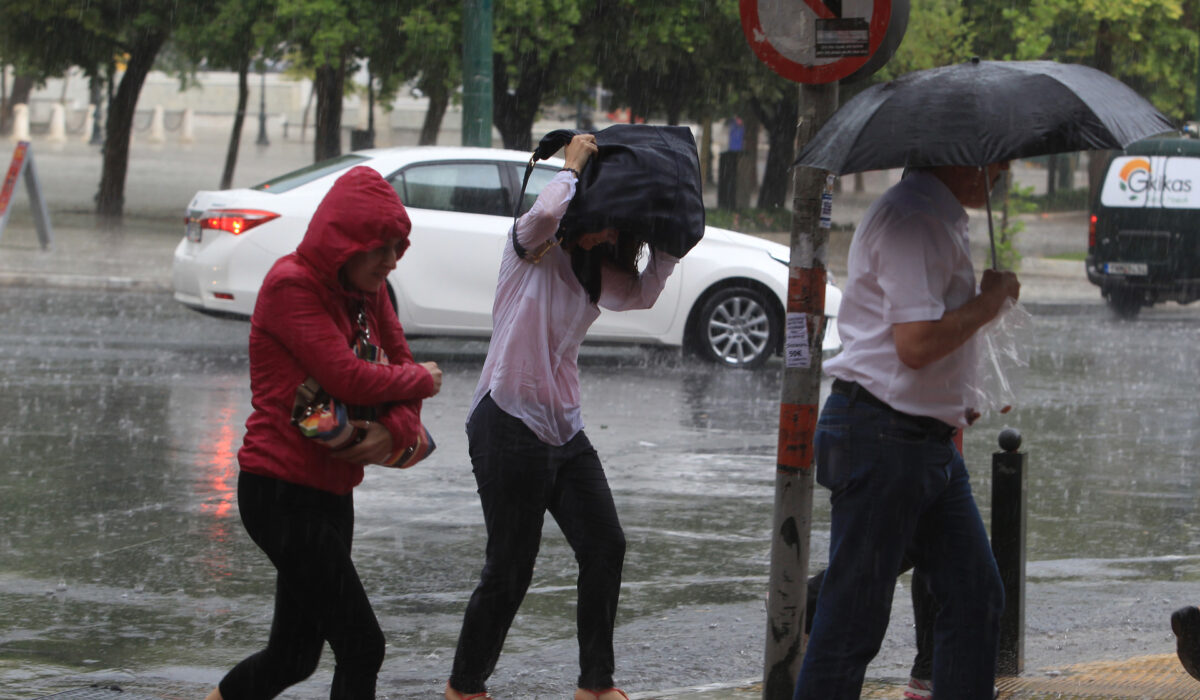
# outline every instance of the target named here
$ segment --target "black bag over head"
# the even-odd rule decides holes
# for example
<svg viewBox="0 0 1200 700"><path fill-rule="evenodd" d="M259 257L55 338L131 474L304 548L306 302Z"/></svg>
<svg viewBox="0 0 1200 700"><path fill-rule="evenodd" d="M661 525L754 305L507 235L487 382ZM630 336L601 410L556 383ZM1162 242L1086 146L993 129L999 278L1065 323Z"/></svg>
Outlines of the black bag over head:
<svg viewBox="0 0 1200 700"><path fill-rule="evenodd" d="M697 146L690 130L686 127L618 124L594 133L598 150L590 159L580 175L576 193L561 222L560 233L567 237L612 227L643 240L655 248L677 257L685 255L704 235L705 217ZM543 137L529 162L551 157L581 131L555 130Z"/></svg>

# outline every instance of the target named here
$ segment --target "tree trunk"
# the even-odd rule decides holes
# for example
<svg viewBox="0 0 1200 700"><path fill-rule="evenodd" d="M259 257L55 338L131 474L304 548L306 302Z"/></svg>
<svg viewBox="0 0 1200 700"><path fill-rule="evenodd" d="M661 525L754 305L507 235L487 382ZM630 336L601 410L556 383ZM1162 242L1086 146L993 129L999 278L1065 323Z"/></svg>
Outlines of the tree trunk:
<svg viewBox="0 0 1200 700"><path fill-rule="evenodd" d="M6 98L0 111L0 133L8 134L12 131L13 107L17 104L27 104L34 84L34 78L16 73L13 79L11 94L7 96L0 95Z"/></svg>
<svg viewBox="0 0 1200 700"><path fill-rule="evenodd" d="M1089 204L1095 201L1095 197L1101 187L1105 173L1108 157L1113 152L1105 150L1093 150L1087 152L1088 160L1088 182L1089 196L1088 200Z"/></svg>
<svg viewBox="0 0 1200 700"><path fill-rule="evenodd" d="M1098 23L1093 59L1093 67L1103 72L1111 75L1113 68L1113 39L1111 26L1109 20L1102 20Z"/></svg>
<svg viewBox="0 0 1200 700"><path fill-rule="evenodd" d="M500 133L505 148L524 151L532 151L532 126L540 106L545 86L549 83L549 70L534 66L522 66L515 91L509 94L506 63L498 54L493 57L493 121Z"/></svg>
<svg viewBox="0 0 1200 700"><path fill-rule="evenodd" d="M320 162L341 155L341 131L342 101L344 93L345 61L341 60L337 66L326 65L317 68L314 84L314 89L317 99L316 122L314 144L314 162Z"/></svg>
<svg viewBox="0 0 1200 700"><path fill-rule="evenodd" d="M107 125L101 178L96 199L98 215L111 223L119 222L123 215L125 181L127 173L130 141L138 98L147 75L151 69L158 53L168 36L166 32L144 34L131 48L126 69L111 105Z"/></svg>
<svg viewBox="0 0 1200 700"><path fill-rule="evenodd" d="M245 56L239 64L238 71L238 98L234 121L228 145L224 169L220 184L220 190L229 189L232 183L233 175L236 166L241 137L249 95L248 80L249 56Z"/></svg>
<svg viewBox="0 0 1200 700"><path fill-rule="evenodd" d="M1059 163L1058 154L1051 154L1047 156L1046 187L1046 194L1051 197L1055 194L1058 180L1057 173Z"/></svg>
<svg viewBox="0 0 1200 700"><path fill-rule="evenodd" d="M1093 57L1093 67L1107 74L1112 74L1113 66L1113 39L1111 26L1108 20L1101 20L1097 28L1096 40ZM1107 151L1089 151L1088 184L1089 190L1088 201L1093 202L1101 185L1108 153Z"/></svg>
<svg viewBox="0 0 1200 700"><path fill-rule="evenodd" d="M442 122L449 103L450 95L449 91L443 87L425 91L429 98L429 105L425 114L419 138L419 145L436 145Z"/></svg>
<svg viewBox="0 0 1200 700"><path fill-rule="evenodd" d="M787 205L790 188L789 168L794 157L799 108L797 91L785 91L780 100L773 105L763 105L758 99L752 100L752 104L759 115L768 135L768 153L758 203L758 208L778 208Z"/></svg>

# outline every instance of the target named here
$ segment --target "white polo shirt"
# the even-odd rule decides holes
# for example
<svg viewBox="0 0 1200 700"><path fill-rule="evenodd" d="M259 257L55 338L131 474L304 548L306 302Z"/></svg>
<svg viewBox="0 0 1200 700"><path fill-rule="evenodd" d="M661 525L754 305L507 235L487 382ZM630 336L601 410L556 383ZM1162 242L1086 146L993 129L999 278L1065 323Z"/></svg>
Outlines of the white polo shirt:
<svg viewBox="0 0 1200 700"><path fill-rule="evenodd" d="M848 257L848 276L837 321L844 350L823 365L828 375L856 383L900 412L933 417L958 428L967 426L968 386L974 382L977 359L974 338L944 358L915 371L899 361L891 326L897 323L938 320L946 312L958 308L976 295L975 275L970 256L966 212L947 187L929 172L913 171L871 205L855 233Z"/></svg>

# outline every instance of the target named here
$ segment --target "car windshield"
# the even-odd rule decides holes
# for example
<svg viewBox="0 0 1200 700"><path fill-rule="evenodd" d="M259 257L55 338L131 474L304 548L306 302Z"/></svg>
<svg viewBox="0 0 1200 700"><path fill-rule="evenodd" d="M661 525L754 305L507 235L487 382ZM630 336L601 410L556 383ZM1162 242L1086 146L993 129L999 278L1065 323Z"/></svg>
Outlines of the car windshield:
<svg viewBox="0 0 1200 700"><path fill-rule="evenodd" d="M250 189L269 192L278 193L285 192L329 174L345 169L368 160L366 156L347 154L320 162L288 173L254 186Z"/></svg>

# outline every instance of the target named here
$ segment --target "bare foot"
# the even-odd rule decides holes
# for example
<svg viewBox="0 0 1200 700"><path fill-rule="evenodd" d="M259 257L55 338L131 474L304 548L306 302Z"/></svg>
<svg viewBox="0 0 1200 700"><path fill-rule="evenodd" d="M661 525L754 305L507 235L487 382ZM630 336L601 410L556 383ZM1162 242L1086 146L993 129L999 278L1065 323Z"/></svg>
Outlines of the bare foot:
<svg viewBox="0 0 1200 700"><path fill-rule="evenodd" d="M492 696L486 692L467 694L462 693L456 690L447 682L444 694L445 700L492 700Z"/></svg>
<svg viewBox="0 0 1200 700"><path fill-rule="evenodd" d="M600 690L594 690L578 688L575 693L574 700L630 700L625 692L617 688L611 688Z"/></svg>

